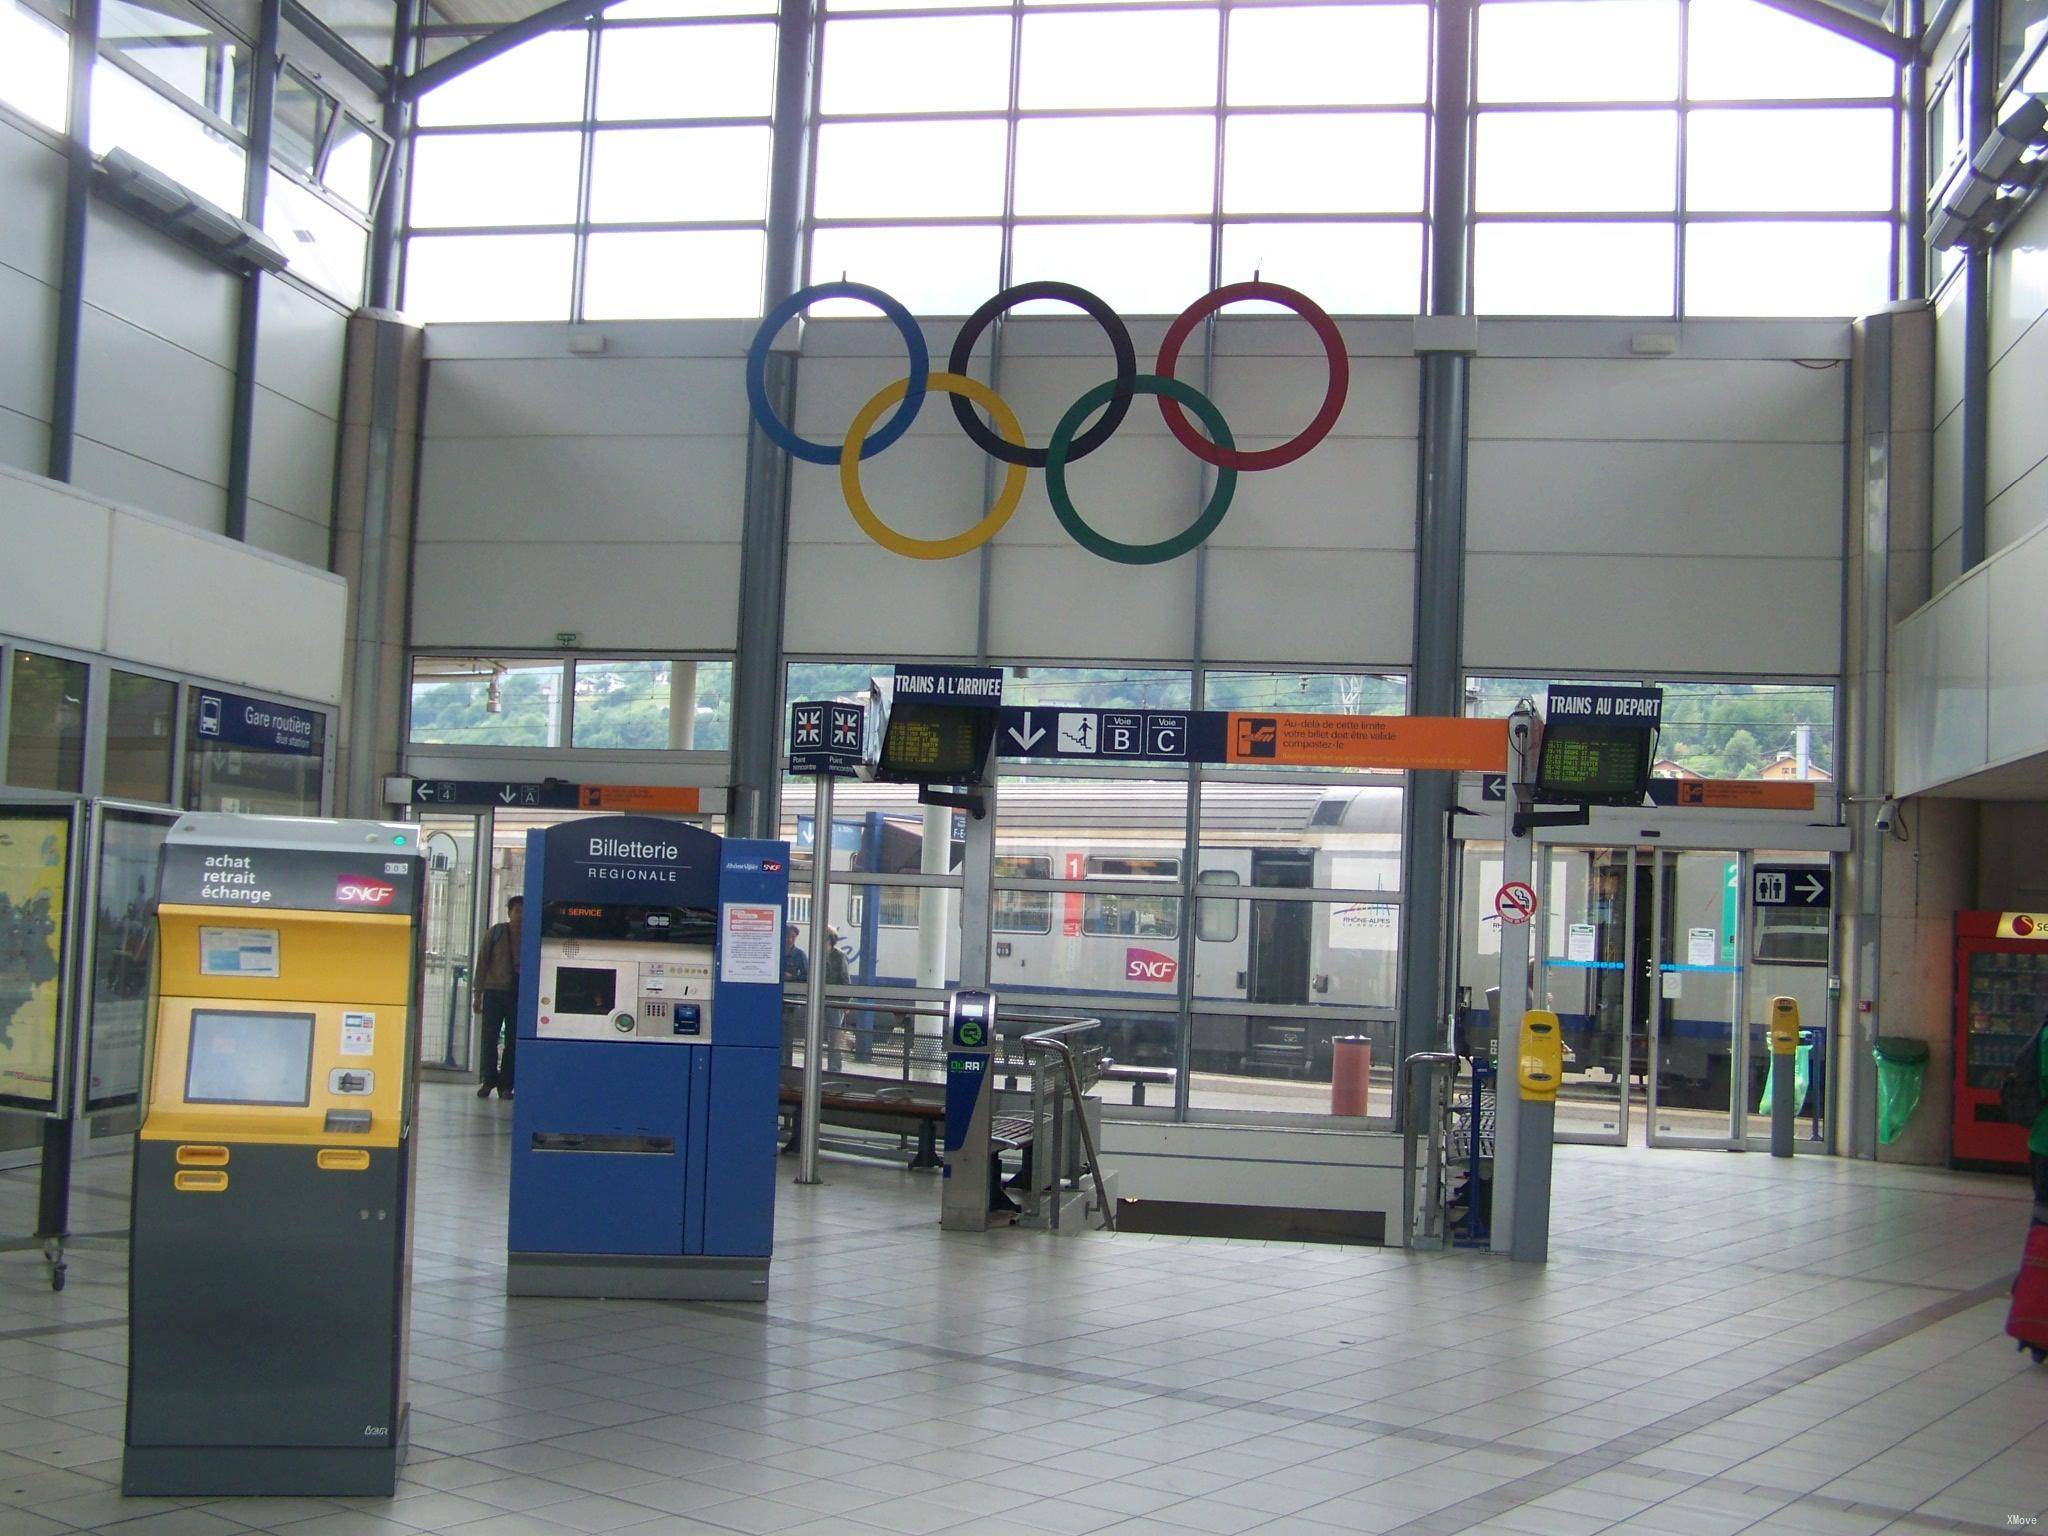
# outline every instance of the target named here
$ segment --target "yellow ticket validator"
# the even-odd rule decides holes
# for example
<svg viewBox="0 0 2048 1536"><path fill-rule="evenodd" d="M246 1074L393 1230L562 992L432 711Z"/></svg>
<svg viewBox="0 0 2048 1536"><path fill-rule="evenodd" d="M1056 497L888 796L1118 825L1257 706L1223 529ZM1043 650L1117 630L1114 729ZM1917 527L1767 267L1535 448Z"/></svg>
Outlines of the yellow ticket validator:
<svg viewBox="0 0 2048 1536"><path fill-rule="evenodd" d="M1516 1067L1517 1079L1523 1099L1547 1102L1555 1100L1562 1074L1562 1038L1557 1014L1546 1010L1531 1010L1524 1014Z"/></svg>
<svg viewBox="0 0 2048 1536"><path fill-rule="evenodd" d="M1793 1054L1798 1047L1801 1029L1799 1003L1791 996L1779 996L1772 999L1768 1030L1770 1049L1777 1054Z"/></svg>

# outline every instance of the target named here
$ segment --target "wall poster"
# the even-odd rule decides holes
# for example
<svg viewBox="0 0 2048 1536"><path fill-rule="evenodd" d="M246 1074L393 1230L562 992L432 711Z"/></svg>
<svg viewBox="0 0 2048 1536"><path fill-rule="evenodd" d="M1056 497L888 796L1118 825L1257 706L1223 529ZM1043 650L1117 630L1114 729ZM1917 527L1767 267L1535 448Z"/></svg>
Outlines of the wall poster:
<svg viewBox="0 0 2048 1536"><path fill-rule="evenodd" d="M60 1025L65 1004L63 966L73 820L70 812L43 806L0 806L0 1105L46 1112L56 1108L56 1070Z"/></svg>

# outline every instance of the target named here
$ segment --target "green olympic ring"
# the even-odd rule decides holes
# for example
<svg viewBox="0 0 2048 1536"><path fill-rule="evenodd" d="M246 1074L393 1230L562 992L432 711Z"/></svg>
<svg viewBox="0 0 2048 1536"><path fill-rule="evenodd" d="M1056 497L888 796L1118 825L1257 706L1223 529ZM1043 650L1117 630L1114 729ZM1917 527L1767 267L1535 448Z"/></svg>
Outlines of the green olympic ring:
<svg viewBox="0 0 2048 1536"><path fill-rule="evenodd" d="M1210 499L1199 517L1183 532L1149 544L1133 544L1111 539L1089 526L1073 504L1066 483L1066 470L1071 443L1090 415L1120 393L1151 394L1172 400L1194 412L1207 429L1211 442L1227 452L1236 449L1228 424L1215 404L1193 387L1169 376L1140 373L1125 386L1115 378L1089 390L1063 415L1048 444L1044 469L1047 498L1064 529L1076 542L1101 558L1132 565L1163 563L1189 553L1203 543L1221 523L1233 498L1239 471L1220 467Z"/></svg>

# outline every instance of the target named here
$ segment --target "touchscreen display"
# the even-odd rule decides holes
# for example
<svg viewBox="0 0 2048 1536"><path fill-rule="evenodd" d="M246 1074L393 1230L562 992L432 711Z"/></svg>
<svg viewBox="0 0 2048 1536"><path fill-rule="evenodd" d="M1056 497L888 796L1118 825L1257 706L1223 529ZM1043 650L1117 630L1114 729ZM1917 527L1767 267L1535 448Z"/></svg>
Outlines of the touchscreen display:
<svg viewBox="0 0 2048 1536"><path fill-rule="evenodd" d="M194 1103L306 1106L309 1100L314 1019L312 1014L195 1010L191 1018L185 1100Z"/></svg>
<svg viewBox="0 0 2048 1536"><path fill-rule="evenodd" d="M555 1012L574 1015L609 1016L615 1010L617 973L611 968L574 967L565 965L557 967L554 997Z"/></svg>

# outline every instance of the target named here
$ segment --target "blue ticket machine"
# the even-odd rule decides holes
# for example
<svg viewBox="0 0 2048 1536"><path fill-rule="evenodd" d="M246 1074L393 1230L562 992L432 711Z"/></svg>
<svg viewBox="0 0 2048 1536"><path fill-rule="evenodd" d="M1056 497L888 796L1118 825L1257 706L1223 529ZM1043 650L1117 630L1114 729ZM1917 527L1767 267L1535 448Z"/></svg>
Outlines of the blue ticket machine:
<svg viewBox="0 0 2048 1536"><path fill-rule="evenodd" d="M507 1291L511 1295L765 1300L772 1240L781 1014L781 956L789 846L783 842L725 839L675 821L621 816L572 822L528 833L518 1016L518 1089L514 1106Z"/></svg>

